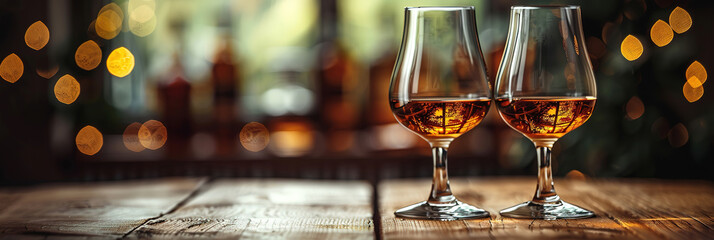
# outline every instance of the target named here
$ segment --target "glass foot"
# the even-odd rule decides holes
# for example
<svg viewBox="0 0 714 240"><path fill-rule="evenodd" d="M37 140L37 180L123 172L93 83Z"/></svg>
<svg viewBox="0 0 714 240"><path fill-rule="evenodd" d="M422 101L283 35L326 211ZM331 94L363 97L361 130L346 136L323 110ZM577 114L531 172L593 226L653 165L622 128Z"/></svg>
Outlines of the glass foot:
<svg viewBox="0 0 714 240"><path fill-rule="evenodd" d="M562 219L574 219L587 218L595 216L593 212L562 201L558 204L539 204L529 201L500 211L501 216L505 217L516 218L541 219L549 220Z"/></svg>
<svg viewBox="0 0 714 240"><path fill-rule="evenodd" d="M425 201L418 203L403 208L396 211L395 214L398 217L420 219L438 220L445 221L467 219L484 218L490 216L488 212L470 205L456 201L452 204L430 204Z"/></svg>

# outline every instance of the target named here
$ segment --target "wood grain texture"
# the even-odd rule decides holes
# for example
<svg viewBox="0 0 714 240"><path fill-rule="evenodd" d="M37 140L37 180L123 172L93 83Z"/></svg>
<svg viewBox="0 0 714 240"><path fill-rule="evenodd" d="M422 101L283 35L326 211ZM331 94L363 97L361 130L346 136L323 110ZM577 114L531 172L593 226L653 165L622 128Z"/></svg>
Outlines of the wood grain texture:
<svg viewBox="0 0 714 240"><path fill-rule="evenodd" d="M535 177L517 178L456 179L452 181L452 189L458 199L485 209L491 213L491 218L445 222L395 218L393 213L396 209L426 199L430 186L430 180L401 180L385 181L379 185L379 212L381 216L381 236L385 239L467 239L514 239L525 238L542 239L565 238L624 239L714 239L714 184L707 182L651 180L587 180L583 181L558 179L555 186L564 201L595 211L597 217L577 220L559 220L551 221L503 218L497 213L502 209L530 199L535 189Z"/></svg>
<svg viewBox="0 0 714 240"><path fill-rule="evenodd" d="M99 183L48 185L30 188L10 190L4 190L0 195L0 233L4 239L36 239L40 238L71 239L114 239L123 236L150 219L158 217L162 214L168 212L185 199L203 183L204 179L190 178Z"/></svg>
<svg viewBox="0 0 714 240"><path fill-rule="evenodd" d="M367 182L343 181L277 180L217 180L205 186L195 197L173 212L157 219L153 219L128 236L133 239L237 239L374 239L374 231L372 217L372 188Z"/></svg>

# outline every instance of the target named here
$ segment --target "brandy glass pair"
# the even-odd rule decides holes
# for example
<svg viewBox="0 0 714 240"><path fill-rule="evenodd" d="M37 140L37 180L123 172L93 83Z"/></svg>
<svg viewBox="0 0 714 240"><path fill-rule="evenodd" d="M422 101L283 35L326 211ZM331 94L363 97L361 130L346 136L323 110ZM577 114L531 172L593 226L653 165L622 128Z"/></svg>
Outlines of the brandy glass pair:
<svg viewBox="0 0 714 240"><path fill-rule="evenodd" d="M402 44L391 79L390 92L390 105L394 115L400 124L425 139L432 148L434 168L431 193L426 201L399 209L395 213L397 217L443 220L452 220L488 217L489 212L456 200L450 189L447 170L447 149L454 139L477 126L484 118L494 100L502 119L510 126L530 139L536 146L539 170L536 193L532 200L501 211L501 215L506 217L539 219L582 218L594 216L592 212L562 201L554 190L552 177L550 151L557 139L583 124L591 115L596 100L596 90L594 76L583 40L579 6L512 6L506 49L500 65L494 91L490 87L476 29L474 7L410 7L405 9L405 21Z"/></svg>

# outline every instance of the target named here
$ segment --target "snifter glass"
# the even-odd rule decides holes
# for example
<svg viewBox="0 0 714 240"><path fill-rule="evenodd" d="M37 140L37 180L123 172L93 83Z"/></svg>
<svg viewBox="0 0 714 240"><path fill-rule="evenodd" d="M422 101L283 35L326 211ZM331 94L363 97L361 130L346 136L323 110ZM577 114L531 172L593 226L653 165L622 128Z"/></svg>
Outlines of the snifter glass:
<svg viewBox="0 0 714 240"><path fill-rule="evenodd" d="M532 200L500 211L503 217L545 219L568 219L592 217L593 213L577 206L562 201L554 189L551 166L551 147L562 136L585 123L593 112L596 99L596 85L582 30L580 8L576 6L513 6L511 10L509 31L504 54L497 75L494 97L500 116L508 125L528 138L534 143L537 151L538 174L537 189Z"/></svg>
<svg viewBox="0 0 714 240"><path fill-rule="evenodd" d="M489 217L489 212L458 201L451 192L447 171L447 149L454 139L477 126L483 119L491 103L491 90L486 75L485 66L477 36L474 7L410 7L405 9L405 22L402 43L392 76L390 88L390 105L394 115L401 125L425 139L432 147L434 168L432 188L427 201L414 204L396 211L395 215L399 217L424 219L451 220Z"/></svg>

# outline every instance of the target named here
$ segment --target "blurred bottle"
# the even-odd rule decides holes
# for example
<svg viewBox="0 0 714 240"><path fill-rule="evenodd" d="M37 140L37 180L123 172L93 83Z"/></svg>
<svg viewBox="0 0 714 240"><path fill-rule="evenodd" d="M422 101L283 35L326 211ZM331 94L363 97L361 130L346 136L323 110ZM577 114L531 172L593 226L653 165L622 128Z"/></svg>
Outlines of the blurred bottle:
<svg viewBox="0 0 714 240"><path fill-rule="evenodd" d="M166 147L170 157L181 157L186 155L189 144L189 139L192 134L192 124L190 104L191 100L191 84L185 79L184 69L178 53L174 53L172 65L164 75L163 81L159 81L157 89L163 113L163 117L165 125L168 131Z"/></svg>
<svg viewBox="0 0 714 240"><path fill-rule="evenodd" d="M376 60L369 70L369 92L367 101L367 105L363 114L365 121L369 126L373 126L396 123L396 121L389 105L389 88L391 76L397 56L398 49L394 49L393 51L387 51L383 56Z"/></svg>
<svg viewBox="0 0 714 240"><path fill-rule="evenodd" d="M233 48L229 37L224 35L214 57L214 63L211 73L211 83L213 87L213 95L214 109L213 114L214 124L213 128L214 136L217 142L216 150L216 154L220 156L229 156L235 154L237 128L237 124L235 114L238 110L236 100L238 90L236 86L240 86L239 71L239 67L234 62Z"/></svg>
<svg viewBox="0 0 714 240"><path fill-rule="evenodd" d="M320 44L317 48L318 57L317 62L317 79L319 87L319 120L321 128L326 138L326 147L329 152L342 152L354 150L357 135L355 130L360 123L361 106L364 99L362 85L367 85L359 81L357 62L348 52L344 46L338 42L337 19L336 15L337 11L337 1L320 1Z"/></svg>

